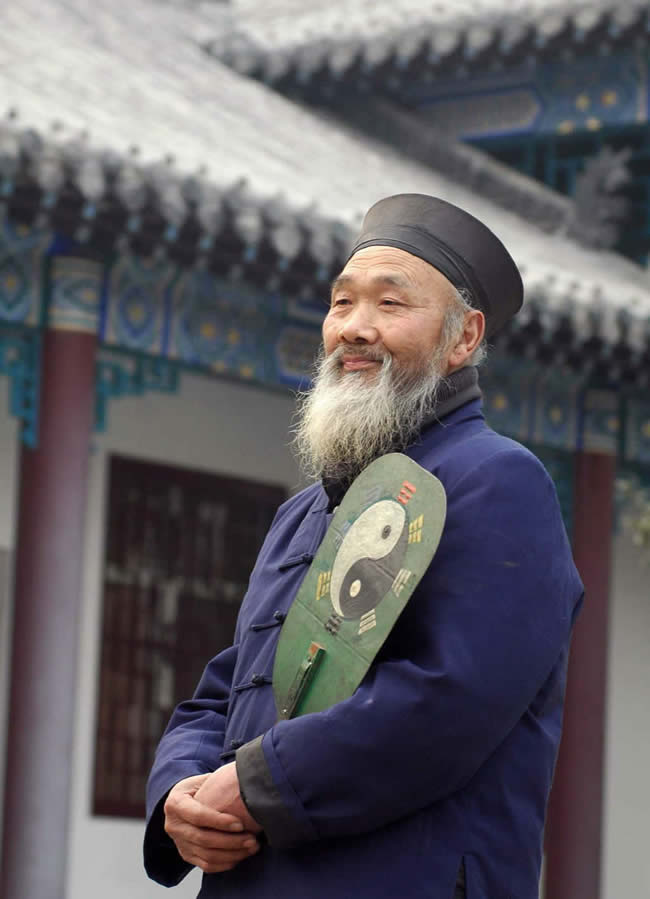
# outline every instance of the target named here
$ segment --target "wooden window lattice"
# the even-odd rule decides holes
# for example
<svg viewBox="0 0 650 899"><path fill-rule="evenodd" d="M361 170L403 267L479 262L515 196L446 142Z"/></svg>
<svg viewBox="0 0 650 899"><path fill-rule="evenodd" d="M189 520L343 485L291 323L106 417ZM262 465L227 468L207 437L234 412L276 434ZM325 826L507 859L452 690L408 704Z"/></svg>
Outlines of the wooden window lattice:
<svg viewBox="0 0 650 899"><path fill-rule="evenodd" d="M145 784L158 741L176 704L192 695L207 660L232 643L236 618L256 556L277 508L287 495L282 488L115 456L111 459L104 580L102 644L97 722L93 814L143 817Z"/></svg>

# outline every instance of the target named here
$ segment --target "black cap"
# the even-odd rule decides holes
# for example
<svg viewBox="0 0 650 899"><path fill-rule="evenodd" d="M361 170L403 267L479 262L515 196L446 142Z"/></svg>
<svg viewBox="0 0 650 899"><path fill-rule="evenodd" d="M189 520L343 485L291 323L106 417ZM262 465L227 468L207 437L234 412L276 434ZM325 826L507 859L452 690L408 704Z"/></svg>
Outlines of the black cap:
<svg viewBox="0 0 650 899"><path fill-rule="evenodd" d="M457 288L465 287L470 291L476 306L486 315L486 336L490 337L518 312L523 302L523 285L519 270L503 244L489 228L476 218L459 207L437 198L419 194L399 194L382 199L372 206L365 216L361 230L348 259L363 248L376 245L396 247L423 259L443 274Z"/></svg>

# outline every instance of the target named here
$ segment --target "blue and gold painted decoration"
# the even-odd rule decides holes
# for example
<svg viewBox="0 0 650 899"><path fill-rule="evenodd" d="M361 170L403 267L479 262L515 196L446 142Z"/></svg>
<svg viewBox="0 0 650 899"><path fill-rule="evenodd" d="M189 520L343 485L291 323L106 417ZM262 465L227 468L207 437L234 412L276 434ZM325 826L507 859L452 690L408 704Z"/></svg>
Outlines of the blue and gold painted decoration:
<svg viewBox="0 0 650 899"><path fill-rule="evenodd" d="M535 386L534 428L531 437L534 442L545 446L571 450L577 446L580 424L580 401L583 379L570 370L554 367L536 379Z"/></svg>
<svg viewBox="0 0 650 899"><path fill-rule="evenodd" d="M44 289L44 261L45 253L52 241L51 232L9 222L0 212L0 321L33 326L40 325L42 316Z"/></svg>
<svg viewBox="0 0 650 899"><path fill-rule="evenodd" d="M494 429L525 443L568 451L580 450L618 455L623 444L621 430L625 430L624 453L626 460L650 462L650 403L643 397L626 397L614 389L589 387L581 376L562 368L548 370L525 360L494 356L482 371L480 379L484 397L484 411L488 422Z"/></svg>
<svg viewBox="0 0 650 899"><path fill-rule="evenodd" d="M115 262L107 278L102 307L99 335L104 345L160 356L184 365L239 379L277 387L302 384L309 375L312 359L320 337L314 338L315 326L296 323L301 336L289 352L286 334L288 308L286 298L275 291L256 288L240 280L222 280L203 268L179 270L164 262L157 263L126 257Z"/></svg>
<svg viewBox="0 0 650 899"><path fill-rule="evenodd" d="M71 330L97 334L104 270L102 263L90 259L71 256L52 256L49 260L50 271L49 284L49 296L47 322L48 326L60 330Z"/></svg>
<svg viewBox="0 0 650 899"><path fill-rule="evenodd" d="M647 398L631 397L625 403L625 427L624 456L625 460L638 462L650 465L650 402Z"/></svg>
<svg viewBox="0 0 650 899"><path fill-rule="evenodd" d="M95 430L102 432L106 430L108 421L108 405L111 400L129 396L140 396L152 391L172 394L178 391L180 377L179 366L175 363L160 357L133 356L126 354L109 355L104 351L96 362L95 385Z"/></svg>
<svg viewBox="0 0 650 899"><path fill-rule="evenodd" d="M640 50L539 64L534 67L522 67L497 73L492 72L480 73L461 79L438 80L433 84L410 85L403 99L451 137L482 138L528 133L566 135L609 127L648 122L648 54Z"/></svg>
<svg viewBox="0 0 650 899"><path fill-rule="evenodd" d="M321 334L320 329L297 323L291 323L284 326L279 333L277 342L275 346L275 358L279 380L284 383L299 388L303 388L309 385L315 362L321 343Z"/></svg>
<svg viewBox="0 0 650 899"><path fill-rule="evenodd" d="M534 396L535 380L539 373L533 363L522 359L513 359L494 356L481 371L480 381L484 396L484 411L489 425L496 430L521 440L531 440L534 428Z"/></svg>
<svg viewBox="0 0 650 899"><path fill-rule="evenodd" d="M208 271L196 269L183 272L171 289L170 318L167 349L168 356L186 364L206 367L218 373L261 382L273 382L275 373L269 368L270 350L279 320L272 298L240 282L230 282L217 279Z"/></svg>
<svg viewBox="0 0 650 899"><path fill-rule="evenodd" d="M549 133L553 131L560 135L571 134L578 131L597 131L604 126L612 127L646 122L648 117L647 100L647 61L644 66L644 55L627 52L616 55L574 60L565 65L547 64L540 67L538 78L544 85L545 108L538 130Z"/></svg>
<svg viewBox="0 0 650 899"><path fill-rule="evenodd" d="M148 353L165 355L165 345L168 311L168 288L177 275L177 269L166 260L144 259L129 254L119 257L110 270L101 309L99 336L103 343Z"/></svg>
<svg viewBox="0 0 650 899"><path fill-rule="evenodd" d="M576 447L587 451L604 453L614 455L618 452L620 437L620 426L621 404L619 395L616 391L600 389L587 389L581 399L582 403L581 414L581 430Z"/></svg>
<svg viewBox="0 0 650 899"><path fill-rule="evenodd" d="M39 398L40 390L42 334L41 329L11 326L0 321L0 373L9 376L9 410L11 415L19 419L22 424L21 438L24 444L33 449L37 446L38 436Z"/></svg>

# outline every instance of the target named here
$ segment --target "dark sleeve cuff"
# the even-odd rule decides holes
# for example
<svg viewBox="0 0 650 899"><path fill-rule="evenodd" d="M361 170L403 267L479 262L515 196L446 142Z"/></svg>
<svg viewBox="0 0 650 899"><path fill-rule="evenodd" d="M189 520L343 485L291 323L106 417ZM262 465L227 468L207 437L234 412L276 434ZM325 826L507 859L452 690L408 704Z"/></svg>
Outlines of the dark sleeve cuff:
<svg viewBox="0 0 650 899"><path fill-rule="evenodd" d="M243 746L236 751L236 768L239 781L241 798L252 816L263 829L270 845L276 848L289 848L314 838L313 831L304 827L290 812L273 780L262 747L263 734Z"/></svg>
<svg viewBox="0 0 650 899"><path fill-rule="evenodd" d="M192 869L192 865L184 861L178 852L174 843L164 829L164 804L168 794L165 794L157 804L150 818L146 828L144 842L144 866L149 877L156 882L168 887L177 885Z"/></svg>

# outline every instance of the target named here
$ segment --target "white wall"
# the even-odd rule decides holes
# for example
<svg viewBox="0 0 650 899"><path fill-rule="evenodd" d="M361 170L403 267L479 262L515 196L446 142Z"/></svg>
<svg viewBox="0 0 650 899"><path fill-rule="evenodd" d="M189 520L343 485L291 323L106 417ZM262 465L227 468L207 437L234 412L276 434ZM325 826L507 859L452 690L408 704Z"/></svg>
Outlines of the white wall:
<svg viewBox="0 0 650 899"><path fill-rule="evenodd" d="M291 397L186 374L182 376L180 393L173 396L156 394L114 401L109 408L109 432L94 436L90 467L84 574L84 605L80 645L80 678L74 764L75 775L71 815L71 845L66 899L113 899L117 896L146 899L165 895L162 888L147 880L142 867L142 822L90 816L95 728L95 700L98 675L102 564L104 548L104 507L107 455L112 452L285 485L291 492L300 486L298 471L285 444L293 406ZM174 898L187 899L198 894L200 875L196 870L174 892Z"/></svg>
<svg viewBox="0 0 650 899"><path fill-rule="evenodd" d="M604 832L603 884L602 899L621 899L627 897L650 899L650 568L642 564L639 551L625 534L615 539L613 580L611 596L607 721L607 738Z"/></svg>

